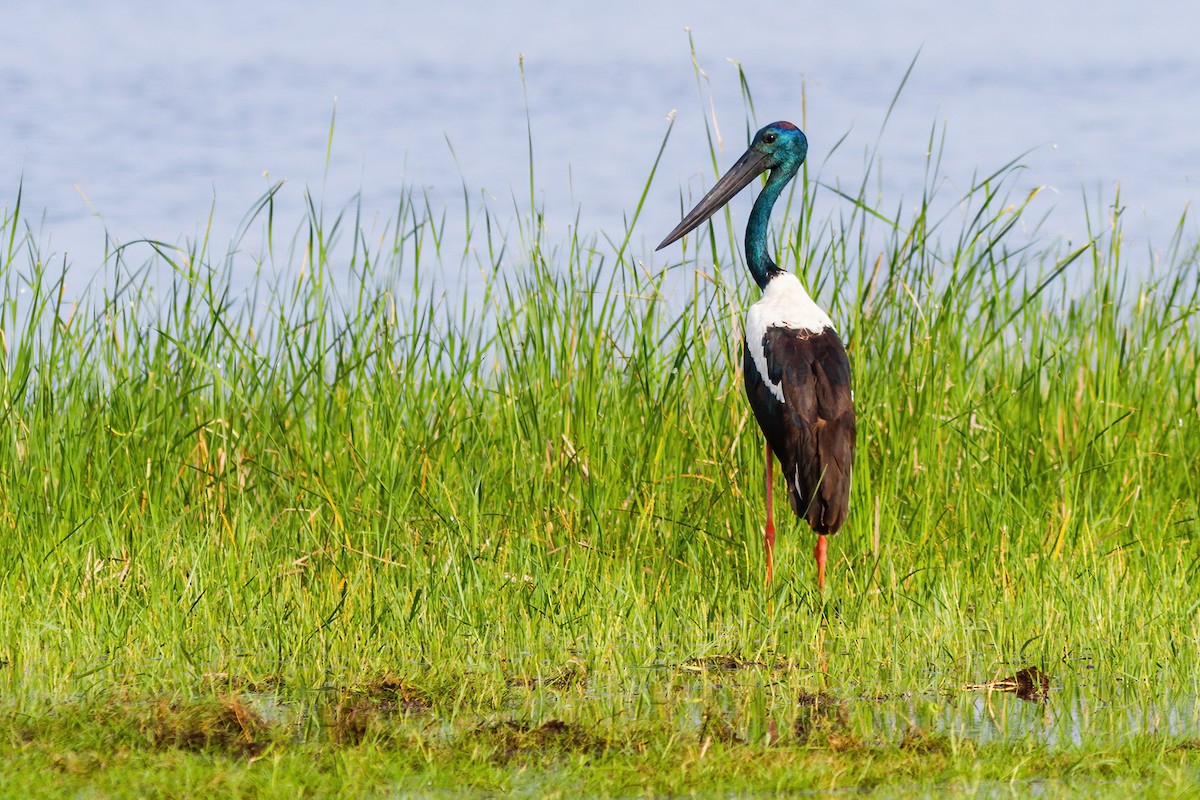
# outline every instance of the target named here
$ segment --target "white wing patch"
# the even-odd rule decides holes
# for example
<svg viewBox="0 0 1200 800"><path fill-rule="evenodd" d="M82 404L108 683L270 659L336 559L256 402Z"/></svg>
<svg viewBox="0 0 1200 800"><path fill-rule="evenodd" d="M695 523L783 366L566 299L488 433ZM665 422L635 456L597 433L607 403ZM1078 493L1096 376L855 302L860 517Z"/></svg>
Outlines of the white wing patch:
<svg viewBox="0 0 1200 800"><path fill-rule="evenodd" d="M835 330L831 318L815 304L796 276L790 273L782 273L770 280L760 300L752 305L747 313L745 323L745 338L755 367L775 398L781 403L786 403L781 384L771 382L762 341L768 329L774 327L817 333L827 329Z"/></svg>

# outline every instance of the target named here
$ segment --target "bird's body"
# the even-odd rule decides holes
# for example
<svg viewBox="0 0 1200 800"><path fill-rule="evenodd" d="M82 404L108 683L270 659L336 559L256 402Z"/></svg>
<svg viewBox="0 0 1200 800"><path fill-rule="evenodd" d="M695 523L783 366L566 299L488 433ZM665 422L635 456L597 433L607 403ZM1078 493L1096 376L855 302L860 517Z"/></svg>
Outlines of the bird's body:
<svg viewBox="0 0 1200 800"><path fill-rule="evenodd" d="M850 389L849 360L828 316L817 307L793 275L784 273L771 280L762 300L752 306L745 317L744 374L748 399L770 448L779 460L794 514L805 519L817 534L836 533L846 519L854 449L855 422Z"/></svg>
<svg viewBox="0 0 1200 800"><path fill-rule="evenodd" d="M777 122L760 130L746 153L659 246L659 250L701 224L761 172L771 170L766 186L757 198L746 229L747 266L764 294L749 308L745 318L744 373L747 397L766 440L766 492L767 520L765 532L768 583L773 575L774 530L771 475L772 453L779 459L791 506L818 534L816 553L819 586L824 584L826 536L837 533L847 517L855 443L855 424L849 359L828 314L817 306L795 275L782 271L766 254L767 225L772 207L786 183L794 177L808 150L804 134L791 123Z"/></svg>

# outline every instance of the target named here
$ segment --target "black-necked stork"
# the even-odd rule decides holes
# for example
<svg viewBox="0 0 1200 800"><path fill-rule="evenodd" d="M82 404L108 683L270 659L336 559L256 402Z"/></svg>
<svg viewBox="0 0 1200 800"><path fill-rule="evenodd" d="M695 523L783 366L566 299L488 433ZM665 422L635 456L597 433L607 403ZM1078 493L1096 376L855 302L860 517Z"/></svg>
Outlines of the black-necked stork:
<svg viewBox="0 0 1200 800"><path fill-rule="evenodd" d="M768 224L771 212L785 185L795 176L807 155L807 138L793 123L780 121L759 130L747 151L657 248L661 250L702 224L756 177L770 169L766 184L756 199L747 224L745 240L747 266L762 291L762 298L751 306L745 317L744 374L747 397L766 440L766 510L765 543L768 584L772 578L775 534L772 497L772 452L779 459L793 512L806 520L819 537L815 550L819 588L825 587L826 536L837 533L847 517L855 443L855 424L849 359L829 316L817 306L794 274L780 270L767 253Z"/></svg>

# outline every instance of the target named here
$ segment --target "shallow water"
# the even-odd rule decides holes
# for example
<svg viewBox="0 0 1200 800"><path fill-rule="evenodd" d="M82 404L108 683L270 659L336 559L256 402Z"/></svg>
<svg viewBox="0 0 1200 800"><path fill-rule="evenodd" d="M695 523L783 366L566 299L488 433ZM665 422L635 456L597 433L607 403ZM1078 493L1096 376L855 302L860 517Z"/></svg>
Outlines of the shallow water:
<svg viewBox="0 0 1200 800"><path fill-rule="evenodd" d="M949 695L938 694L886 699L852 699L845 701L851 727L860 737L873 735L889 741L900 741L911 728L984 744L1013 740L1031 739L1056 747L1123 741L1132 736L1159 735L1182 739L1200 736L1200 705L1194 695L1165 692L1149 695L1142 689L1132 688L1104 697L1083 687L1053 686L1043 702L1028 702L1007 691L965 691Z"/></svg>
<svg viewBox="0 0 1200 800"><path fill-rule="evenodd" d="M545 205L550 242L564 240L578 212L582 229L618 234L636 202L673 108L679 117L634 242L644 256L680 215L680 187L696 193L713 179L684 25L691 25L725 140L721 167L733 161L746 139L735 59L747 70L759 122L788 117L806 124L814 176L829 184L857 188L901 77L918 51L916 67L879 143L878 190L888 211L921 195L932 126L947 122L942 169L947 196L1027 150L1015 194L1046 185L1036 210L1060 206L1044 234L1083 239L1082 195L1087 192L1097 221L1120 182L1134 245L1148 235L1160 249L1194 194L1200 161L1193 134L1200 119L1200 53L1193 44L1200 8L1142 6L1135 15L1113 0L1046 5L1027 0L987 10L947 2L779 7L769 29L728 2L617 3L568 10L534 1L471 9L370 1L339 7L271 1L247 6L224 0L199 5L43 3L19 0L7 8L0 40L0 89L6 101L0 124L0 206L12 207L23 181L23 214L39 231L44 255L64 253L88 275L102 264L105 231L119 243L146 237L177 243L202 236L212 212L214 240L223 251L243 214L274 179L288 180L276 214L287 235L301 220L304 186L338 209L361 191L366 223L378 230L393 217L405 185L418 186L436 207L447 206L450 236L462 229L461 194L487 202L504 228L529 207L526 112L532 122L535 199ZM324 160L336 97L336 125L327 173ZM1143 249L1134 247L1131 266L1149 264ZM517 64L524 53L528 109Z"/></svg>
<svg viewBox="0 0 1200 800"><path fill-rule="evenodd" d="M1113 744L1141 735L1161 735L1180 740L1200 736L1200 707L1193 696L1149 699L1131 696L1116 702L1103 702L1082 693L1052 695L1045 703L1031 703L1004 692L977 693L967 692L953 695L921 695L879 699L867 698L834 699L837 707L824 710L825 733L844 735L866 744L900 743L915 733L947 735L952 739L986 744L1030 740L1052 747ZM744 707L736 711L731 707L725 721L740 738L754 742L772 732L772 739L785 735L790 739L809 715L804 702L790 704L775 702L758 719ZM684 719L684 731L695 734L705 729L704 711L698 706Z"/></svg>
<svg viewBox="0 0 1200 800"><path fill-rule="evenodd" d="M657 670L647 676L647 684L624 699L564 687L514 685L503 709L485 717L440 719L436 725L446 737L458 736L464 728L501 722L534 727L580 714L587 719L599 710L622 705L626 710L609 719L624 719L633 724L673 719L681 735L758 744L780 741L789 745L804 744L804 737L815 736L814 744L827 744L830 737L868 747L913 742L915 737L935 735L984 744L1031 740L1052 748L1114 745L1138 736L1165 736L1169 741L1200 740L1200 703L1195 695L1170 691L1148 692L1142 687L1127 687L1108 694L1080 686L1054 684L1045 701L1031 702L1004 691L969 691L918 693L884 697L845 697L836 693L780 692L777 677L753 669L741 674L704 675L667 694L661 681L669 677ZM312 695L309 700L273 691L249 691L242 695L250 707L268 723L298 726L298 715L329 713L326 707L338 700L339 692L331 688ZM429 706L400 707L392 703L383 714L439 719L438 712Z"/></svg>
<svg viewBox="0 0 1200 800"><path fill-rule="evenodd" d="M701 735L719 729L742 741L791 740L815 726L824 734L847 737L864 745L903 742L918 732L985 744L1030 740L1052 747L1103 746L1127 741L1132 736L1159 736L1174 740L1200 740L1200 703L1195 686L1126 680L1089 669L1084 672L1067 671L1057 676L1044 672L1046 691L1018 692L1010 676L977 684L877 696L837 687L815 693L798 687L787 669L746 661L736 666L710 659L708 664L657 668L647 674L644 692L665 706L682 703L678 726L685 735ZM542 711L552 713L556 701L553 692L538 696ZM940 685L950 681L944 677L934 679ZM675 692L663 688L674 682Z"/></svg>

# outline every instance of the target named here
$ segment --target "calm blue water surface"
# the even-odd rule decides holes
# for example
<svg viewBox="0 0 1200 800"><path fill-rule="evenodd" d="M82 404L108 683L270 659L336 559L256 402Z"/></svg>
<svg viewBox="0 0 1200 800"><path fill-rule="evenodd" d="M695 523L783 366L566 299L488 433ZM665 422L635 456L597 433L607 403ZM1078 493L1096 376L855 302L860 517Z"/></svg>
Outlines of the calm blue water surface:
<svg viewBox="0 0 1200 800"><path fill-rule="evenodd" d="M882 178L873 184L888 210L916 202L923 189L931 128L946 123L943 191L953 197L981 175L1020 155L1026 168L1013 187L1021 194L1044 185L1037 210L1056 209L1041 235L1081 241L1085 193L1095 212L1121 188L1134 264L1150 265L1149 245L1160 251L1195 195L1200 171L1200 6L1022 0L986 8L952 2L775 4L767 11L740 12L741 2L664 2L437 4L372 1L337 4L306 2L97 3L14 0L0 20L0 207L12 208L23 182L23 212L43 249L88 276L102 266L106 231L118 243L146 237L176 243L202 235L212 210L214 241L228 243L239 219L273 180L287 179L277 217L290 232L301 220L305 187L337 210L361 192L365 218L379 230L392 217L406 187L415 186L447 210L448 228L461 227L463 186L511 229L528 208L527 111L532 124L536 198L546 209L551 241L566 239L577 215L583 232L604 231L617 238L634 208L673 109L678 119L638 229L635 249L651 264L650 251L680 214L680 190L698 193L714 180L702 123L708 107L699 94L684 28L690 25L724 140L722 170L744 149L746 128L735 59L749 75L758 123L784 118L802 122L809 135L813 178L850 188L862 181L866 153L878 142ZM911 60L917 64L881 137L886 111ZM336 122L328 171L325 152L336 105ZM518 62L524 53L527 105Z"/></svg>

